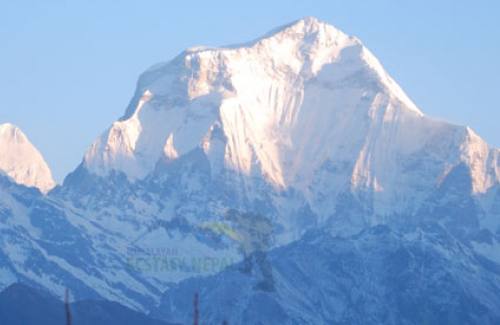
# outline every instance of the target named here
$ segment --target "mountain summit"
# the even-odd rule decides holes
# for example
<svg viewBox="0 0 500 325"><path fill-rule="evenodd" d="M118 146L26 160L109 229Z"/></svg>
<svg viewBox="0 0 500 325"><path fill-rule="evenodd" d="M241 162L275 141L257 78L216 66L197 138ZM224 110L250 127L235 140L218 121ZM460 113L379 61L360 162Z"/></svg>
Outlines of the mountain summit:
<svg viewBox="0 0 500 325"><path fill-rule="evenodd" d="M124 116L110 127L91 147L85 156L83 166L89 173L103 177L112 172L125 175L131 182L145 179L164 165L176 161L185 161L193 152L200 151L207 161L211 180L223 182L238 194L239 201L270 200L276 205L289 205L276 197L269 198L267 189L262 195L262 184L271 187L275 193L293 192L319 220L339 221L334 216L340 213L354 224L371 224L402 213L416 213L429 196L456 168L465 165L469 173L472 193L485 194L500 182L499 151L491 148L470 129L435 120L424 115L393 80L375 57L357 38L348 36L334 27L313 18L306 18L270 32L260 39L243 45L218 48L197 48L185 51L170 62L155 65L140 76L136 92ZM359 206L362 216L351 216L343 210L347 198ZM276 206L277 212L285 208Z"/></svg>
<svg viewBox="0 0 500 325"><path fill-rule="evenodd" d="M123 117L95 142L85 156L85 164L91 172L105 176L111 169L123 172L131 179L143 178L151 172L161 158L172 160L200 146L215 160L219 160L213 152L217 146L211 139L214 130L221 130L223 161L226 167L246 175L260 174L268 181L279 187L294 185L299 170L309 173L317 167L304 163L305 147L312 137L318 138L317 144L309 146L312 154L320 154L318 161L323 160L326 153L314 150L340 129L334 125L345 124L347 116L341 120L338 115L369 114L356 108L358 98L365 102L374 101L378 94L383 94L392 102L404 107L408 114L422 115L415 106L383 69L378 61L357 39L346 35L332 26L313 18L306 18L276 30L258 40L240 47L195 49L186 51L171 62L154 66L141 76L136 93ZM316 101L323 93L329 96L327 107ZM339 90L348 88L353 94L339 94ZM329 131L323 128L327 122Z"/></svg>
<svg viewBox="0 0 500 325"><path fill-rule="evenodd" d="M47 192L55 186L50 169L40 153L32 144L23 132L18 128L11 124L8 123L0 125L0 172L8 176L17 183L30 187L35 187L39 189L43 192Z"/></svg>

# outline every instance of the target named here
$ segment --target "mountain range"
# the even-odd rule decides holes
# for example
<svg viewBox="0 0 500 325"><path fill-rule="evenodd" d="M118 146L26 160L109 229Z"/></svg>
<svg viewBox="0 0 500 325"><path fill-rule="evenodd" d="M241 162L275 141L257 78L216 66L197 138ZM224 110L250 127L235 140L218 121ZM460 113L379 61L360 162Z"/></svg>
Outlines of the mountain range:
<svg viewBox="0 0 500 325"><path fill-rule="evenodd" d="M171 61L154 65L140 76L135 92L124 114L94 141L75 170L57 187L43 158L19 129L9 124L0 125L0 289L19 282L46 290L60 300L68 287L75 300L102 299L116 302L167 321L185 323L189 320L193 294L200 292L201 314L209 324L227 320L232 324L494 324L500 321L500 165L500 150L489 146L472 129L427 117L409 98L361 41L315 18L308 17L272 31L252 42L219 48L197 47L185 50ZM266 220L272 232L264 250L276 284L272 291L256 290L254 280L262 276L255 267L249 274L239 270L246 260L244 226Z"/></svg>

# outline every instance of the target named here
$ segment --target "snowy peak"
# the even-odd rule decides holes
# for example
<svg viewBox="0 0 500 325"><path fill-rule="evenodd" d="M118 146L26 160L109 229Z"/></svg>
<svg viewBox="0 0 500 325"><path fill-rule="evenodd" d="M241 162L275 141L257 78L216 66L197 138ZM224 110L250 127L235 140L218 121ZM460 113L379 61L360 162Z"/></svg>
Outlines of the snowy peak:
<svg viewBox="0 0 500 325"><path fill-rule="evenodd" d="M298 43L304 46L300 49L302 53L314 55L315 51L328 48L342 47L348 43L353 44L362 44L359 40L353 37L347 35L333 26L323 22L313 17L308 17L277 28L273 30L249 45L248 48L262 43L266 43L282 44L286 42L293 43Z"/></svg>
<svg viewBox="0 0 500 325"><path fill-rule="evenodd" d="M0 125L0 173L5 174L18 184L36 188L45 193L52 189L55 185L50 169L40 153L32 144L23 132L18 128L11 124L8 123Z"/></svg>
<svg viewBox="0 0 500 325"><path fill-rule="evenodd" d="M494 148L489 147L487 143L473 130L469 127L465 127L465 136L461 147L462 159L470 168L471 175L473 182L473 191L476 193L485 193L492 187L500 183L500 161L499 150Z"/></svg>
<svg viewBox="0 0 500 325"><path fill-rule="evenodd" d="M116 122L91 146L84 159L84 166L95 174L106 175L112 170L124 172L130 179L140 179L148 175L162 158L174 159L196 148L209 146L206 141L211 129L220 124L224 134L221 153L226 167L248 175L260 173L273 184L282 187L291 183L285 179L295 173L282 164L291 163L293 171L303 167L301 163L286 162L281 159L306 161L289 156L302 153L286 148L307 145L297 138L302 128L329 120L336 124L346 124L335 118L336 111L345 110L340 114L369 115L369 105L364 105L365 112L356 112L359 103L371 101L388 102L415 115L423 115L384 70L376 58L355 38L347 35L330 25L309 17L277 29L253 42L237 46L217 48L196 48L187 50L170 62L155 65L144 73L140 78L136 92L123 118ZM335 130L333 124L320 131ZM321 134L314 134L314 141L319 142ZM322 105L321 96L326 100Z"/></svg>
<svg viewBox="0 0 500 325"><path fill-rule="evenodd" d="M341 55L349 58L351 70L367 69L372 72L372 77L393 96L403 102L409 109L422 114L412 101L408 97L395 81L390 77L376 57L368 50L358 38L350 36L333 26L314 17L307 17L276 29L257 41L255 46L259 46L267 45L273 48L273 51L284 59L288 60L287 56L282 53L288 44L294 44L295 57L299 58L303 67L301 72L311 77L315 77L325 64L331 64L341 59Z"/></svg>
<svg viewBox="0 0 500 325"><path fill-rule="evenodd" d="M237 188L245 188L243 195L253 195L264 182L278 192L295 189L318 215L334 215L341 206L337 199L348 193L368 199L366 214L389 215L417 210L422 201L460 166L465 163L470 172L473 193L485 193L498 184L498 154L468 128L434 120L424 115L385 70L377 59L358 39L314 18L306 18L279 28L252 42L241 45L217 48L196 48L185 51L171 61L155 65L141 75L135 94L124 116L113 124L91 147L85 156L83 166L92 174L107 176L113 171L122 172L132 181L144 179L155 171L159 163L182 159L195 150L202 150L210 164L210 177L222 181L226 174L239 174Z"/></svg>

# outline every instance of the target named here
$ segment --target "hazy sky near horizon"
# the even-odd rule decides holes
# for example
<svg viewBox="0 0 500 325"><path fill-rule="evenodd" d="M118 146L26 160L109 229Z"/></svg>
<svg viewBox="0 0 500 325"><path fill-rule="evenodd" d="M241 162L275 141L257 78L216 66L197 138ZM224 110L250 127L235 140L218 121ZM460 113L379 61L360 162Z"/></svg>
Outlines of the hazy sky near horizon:
<svg viewBox="0 0 500 325"><path fill-rule="evenodd" d="M219 46L252 40L274 28L306 16L315 16L360 39L380 60L386 69L426 114L455 123L469 125L491 144L500 147L500 57L500 1L388 1L292 1L163 1L157 0L123 1L101 0L71 1L56 0L36 1L0 1L0 123L10 122L19 126L44 155L59 182L79 164L84 153L93 140L122 115L133 93L138 75L153 64L171 59L185 48L201 45Z"/></svg>

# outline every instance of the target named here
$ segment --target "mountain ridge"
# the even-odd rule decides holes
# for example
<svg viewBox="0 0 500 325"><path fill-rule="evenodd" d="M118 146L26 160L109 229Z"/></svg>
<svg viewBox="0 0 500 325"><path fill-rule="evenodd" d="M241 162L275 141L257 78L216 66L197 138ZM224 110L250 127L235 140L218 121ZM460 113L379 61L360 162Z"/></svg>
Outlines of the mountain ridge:
<svg viewBox="0 0 500 325"><path fill-rule="evenodd" d="M14 283L0 292L0 321L5 324L14 325L44 325L63 324L67 321L65 313L65 307L62 302L48 293L20 283ZM115 324L142 325L146 324L155 325L166 325L171 324L150 318L118 304L107 301L91 300L69 302L68 305L73 323L80 324Z"/></svg>

